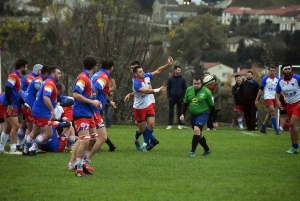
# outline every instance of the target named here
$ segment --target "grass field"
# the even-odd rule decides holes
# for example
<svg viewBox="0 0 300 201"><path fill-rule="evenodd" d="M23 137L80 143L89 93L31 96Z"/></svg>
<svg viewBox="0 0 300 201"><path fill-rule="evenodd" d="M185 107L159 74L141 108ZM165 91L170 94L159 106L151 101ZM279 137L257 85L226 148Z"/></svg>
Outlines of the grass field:
<svg viewBox="0 0 300 201"><path fill-rule="evenodd" d="M111 139L118 147L115 152L108 152L107 144L103 145L103 152L97 153L91 162L96 170L94 175L83 178L74 177L74 172L67 171L66 168L70 154L66 153L49 153L32 157L27 157L15 155L0 155L0 201L21 201L68 200L74 201L81 200L109 200L113 201L120 200L153 200L157 201L206 200L279 200L298 200L300 195L298 187L300 176L299 166L300 162L300 155L288 155L284 152L291 147L289 133L285 132L277 136L269 129L267 135L263 135L258 132L243 132L230 128L221 128L216 131L204 131L208 143L213 153L206 157L202 157L202 147L198 146L195 158L188 158L191 145L192 133L190 129L179 130L175 128L168 130L161 126L156 127L155 134L161 143L151 151L147 153L143 153L136 150L133 143L134 126L114 126L108 131Z"/></svg>

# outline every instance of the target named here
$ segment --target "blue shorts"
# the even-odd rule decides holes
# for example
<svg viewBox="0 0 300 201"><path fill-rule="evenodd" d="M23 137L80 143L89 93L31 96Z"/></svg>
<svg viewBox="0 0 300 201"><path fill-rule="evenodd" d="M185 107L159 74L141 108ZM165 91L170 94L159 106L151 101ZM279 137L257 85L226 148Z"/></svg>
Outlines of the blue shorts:
<svg viewBox="0 0 300 201"><path fill-rule="evenodd" d="M204 127L208 119L210 114L208 113L203 113L196 116L192 116L191 114L190 121L192 129L194 129L194 126L197 125L202 125Z"/></svg>

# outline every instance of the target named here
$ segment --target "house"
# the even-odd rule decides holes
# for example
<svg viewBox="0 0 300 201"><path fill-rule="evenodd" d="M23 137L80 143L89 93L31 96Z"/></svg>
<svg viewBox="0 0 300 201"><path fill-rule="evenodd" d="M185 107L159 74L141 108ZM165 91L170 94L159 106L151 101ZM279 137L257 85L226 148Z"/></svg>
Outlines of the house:
<svg viewBox="0 0 300 201"><path fill-rule="evenodd" d="M174 24L178 24L180 18L185 17L196 16L198 7L197 5L181 5L175 0L155 0L153 6L153 8L152 19L154 23L165 24L170 24L168 25Z"/></svg>
<svg viewBox="0 0 300 201"><path fill-rule="evenodd" d="M228 51L232 52L236 52L239 46L239 41L242 40L243 40L243 41L245 45L245 47L252 46L256 46L260 44L259 41L261 40L253 38L242 37L236 36L238 37L231 37L227 39L226 45L228 49Z"/></svg>
<svg viewBox="0 0 300 201"><path fill-rule="evenodd" d="M250 18L257 18L259 22L259 24L265 23L266 19L271 21L275 24L279 24L279 30L281 31L286 30L291 31L300 30L300 5L292 5L285 7L278 8L264 9L266 10L258 9L254 10L254 9L243 7L230 7L226 9L222 12L222 22L223 24L227 24L229 25L234 15L238 20L244 13L248 14Z"/></svg>
<svg viewBox="0 0 300 201"><path fill-rule="evenodd" d="M201 61L200 66L202 66L204 70L204 72L210 72L208 73L216 75L217 78L220 79L221 83L223 83L227 81L229 75L234 73L234 69L219 62L202 62Z"/></svg>

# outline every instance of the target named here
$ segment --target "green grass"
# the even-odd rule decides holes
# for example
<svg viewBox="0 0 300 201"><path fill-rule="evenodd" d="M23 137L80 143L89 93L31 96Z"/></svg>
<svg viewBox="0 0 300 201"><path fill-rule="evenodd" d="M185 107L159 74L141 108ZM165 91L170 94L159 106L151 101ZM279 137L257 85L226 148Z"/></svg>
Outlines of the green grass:
<svg viewBox="0 0 300 201"><path fill-rule="evenodd" d="M73 201L78 200L153 200L157 201L176 200L268 200L298 200L300 195L298 187L300 176L299 165L300 155L288 155L284 152L290 148L290 138L287 132L277 136L270 129L267 135L263 135L258 132L242 132L229 128L221 128L216 131L204 131L208 144L211 148L212 154L206 157L202 157L202 147L198 146L195 159L188 157L191 145L192 130L187 129L179 130L175 127L170 131L161 126L157 127L154 134L158 137L161 143L151 151L147 153L138 152L134 147L133 138L135 126L113 126L108 132L111 139L118 147L116 151L112 153L107 151L107 145L103 145L103 152L96 154L92 161L92 165L96 168L95 174L86 178L76 178L72 172L66 170L70 154L64 153L49 153L35 157L28 157L12 155L0 155L0 176L1 180L0 195L0 201L13 200L69 200Z"/></svg>
<svg viewBox="0 0 300 201"><path fill-rule="evenodd" d="M295 5L300 3L299 0L263 0L232 0L232 4L229 6L237 6L250 7L253 9L263 9L273 7L280 7L290 5Z"/></svg>

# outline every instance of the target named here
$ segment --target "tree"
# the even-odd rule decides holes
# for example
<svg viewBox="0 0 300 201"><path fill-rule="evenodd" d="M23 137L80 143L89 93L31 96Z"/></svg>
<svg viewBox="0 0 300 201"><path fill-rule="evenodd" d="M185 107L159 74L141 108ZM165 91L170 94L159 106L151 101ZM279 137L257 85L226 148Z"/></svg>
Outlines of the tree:
<svg viewBox="0 0 300 201"><path fill-rule="evenodd" d="M230 23L229 28L230 31L234 31L235 29L238 25L238 21L235 15L234 15Z"/></svg>
<svg viewBox="0 0 300 201"><path fill-rule="evenodd" d="M132 117L131 110L132 104L123 104L123 99L126 94L132 91L132 74L130 70L130 65L131 61L136 60L140 61L145 71L151 71L167 62L167 57L165 48L162 42L157 42L157 38L161 40L163 37L161 28L153 26L137 12L141 10L134 0L88 0L84 1L76 1L75 4L62 6L54 3L45 11L50 20L47 24L41 24L36 20L24 19L24 21L10 20L1 24L0 39L0 47L2 51L2 66L6 73L10 73L16 59L21 57L29 60L29 69L36 63L46 64L60 67L63 75L62 81L66 86L66 94L71 95L74 81L77 76L82 70L82 61L86 55L92 55L97 57L99 65L102 59L112 59L114 62L114 70L111 75L117 82L117 92L114 97L118 107L114 114L114 119L123 122L127 122ZM167 72L153 80L153 87L158 87L162 85L167 78Z"/></svg>
<svg viewBox="0 0 300 201"><path fill-rule="evenodd" d="M197 16L193 18L189 18L185 20L183 26L177 28L171 31L169 35L170 41L170 50L171 54L178 58L182 60L182 62L186 62L189 64L197 57L201 56L206 51L217 49L220 50L226 50L225 42L227 37L227 26L222 24L214 17L209 14L204 14L206 15Z"/></svg>

